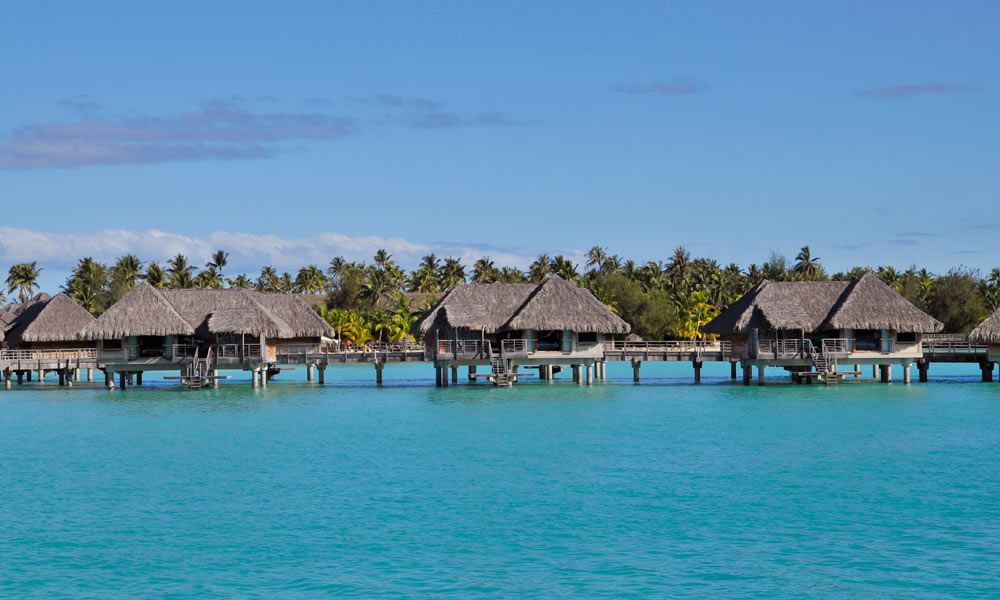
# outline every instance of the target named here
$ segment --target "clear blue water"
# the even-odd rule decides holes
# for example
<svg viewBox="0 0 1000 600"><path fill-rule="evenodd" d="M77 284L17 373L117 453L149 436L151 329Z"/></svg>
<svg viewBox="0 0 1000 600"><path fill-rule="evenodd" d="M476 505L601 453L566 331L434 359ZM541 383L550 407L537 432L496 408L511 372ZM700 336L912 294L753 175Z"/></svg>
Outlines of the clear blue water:
<svg viewBox="0 0 1000 600"><path fill-rule="evenodd" d="M930 384L746 387L729 384L727 366L708 365L704 385L692 386L690 365L645 365L642 385L632 386L629 366L612 364L610 381L590 388L537 382L503 390L479 385L434 389L427 365L388 366L384 388L374 388L372 367L331 367L326 387L307 385L300 369L262 391L234 381L216 390L189 392L159 381L128 392L27 386L0 395L0 597L409 598L979 598L1000 597L1000 383L980 384L977 366L932 366Z"/></svg>

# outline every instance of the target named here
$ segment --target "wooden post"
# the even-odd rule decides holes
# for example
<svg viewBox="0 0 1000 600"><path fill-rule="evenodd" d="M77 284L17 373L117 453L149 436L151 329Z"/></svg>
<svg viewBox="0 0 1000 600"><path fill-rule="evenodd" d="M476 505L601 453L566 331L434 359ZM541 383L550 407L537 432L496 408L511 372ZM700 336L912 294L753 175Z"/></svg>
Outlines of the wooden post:
<svg viewBox="0 0 1000 600"><path fill-rule="evenodd" d="M872 370L873 375L873 379L877 378L879 377L878 372L879 367L878 365L874 365L872 366L873 372Z"/></svg>
<svg viewBox="0 0 1000 600"><path fill-rule="evenodd" d="M325 373L326 365L322 364L318 366L318 383L321 385L325 384Z"/></svg>
<svg viewBox="0 0 1000 600"><path fill-rule="evenodd" d="M376 361L375 363L376 375L376 384L381 386L383 382L382 371L384 364Z"/></svg>
<svg viewBox="0 0 1000 600"><path fill-rule="evenodd" d="M253 389L257 389L259 385L258 374L259 376L259 369L251 369L251 381Z"/></svg>
<svg viewBox="0 0 1000 600"><path fill-rule="evenodd" d="M731 368L731 379L736 381L737 377L737 364L734 360L730 362Z"/></svg>
<svg viewBox="0 0 1000 600"><path fill-rule="evenodd" d="M105 370L105 385L109 390L115 388L114 379L114 372L112 371Z"/></svg>
<svg viewBox="0 0 1000 600"><path fill-rule="evenodd" d="M451 383L453 384L457 384L458 382L458 366L452 366L451 369Z"/></svg>
<svg viewBox="0 0 1000 600"><path fill-rule="evenodd" d="M22 371L18 371L17 374L17 382L19 385L23 384L24 380L24 372Z"/></svg>
<svg viewBox="0 0 1000 600"><path fill-rule="evenodd" d="M93 368L87 368L87 379L88 383L93 381Z"/></svg>
<svg viewBox="0 0 1000 600"><path fill-rule="evenodd" d="M127 383L128 377L127 373L123 371L119 373L119 387L123 390L127 390Z"/></svg>
<svg viewBox="0 0 1000 600"><path fill-rule="evenodd" d="M908 385L911 381L911 363L905 363L903 366L903 383Z"/></svg>
<svg viewBox="0 0 1000 600"><path fill-rule="evenodd" d="M38 373L38 382L40 383L44 383L44 379L46 372L45 370L39 368Z"/></svg>
<svg viewBox="0 0 1000 600"><path fill-rule="evenodd" d="M143 385L143 372L139 370L136 374L136 385L140 385L139 386Z"/></svg>
<svg viewBox="0 0 1000 600"><path fill-rule="evenodd" d="M594 365L589 363L586 367L586 385L593 385L594 377Z"/></svg>
<svg viewBox="0 0 1000 600"><path fill-rule="evenodd" d="M992 382L993 362L986 361L981 363L982 375L982 382Z"/></svg>
<svg viewBox="0 0 1000 600"><path fill-rule="evenodd" d="M82 381L81 380L81 370L78 368L74 368L73 370L72 368L73 376L73 381L78 382Z"/></svg>
<svg viewBox="0 0 1000 600"><path fill-rule="evenodd" d="M449 387L448 375L447 366L443 366L440 368L441 374L441 386L445 388Z"/></svg>
<svg viewBox="0 0 1000 600"><path fill-rule="evenodd" d="M468 378L470 382L475 381L476 377L475 377L477 369L476 365L469 365L468 368Z"/></svg>
<svg viewBox="0 0 1000 600"><path fill-rule="evenodd" d="M5 389L10 390L12 387L11 372L8 368L5 373L4 382Z"/></svg>
<svg viewBox="0 0 1000 600"><path fill-rule="evenodd" d="M641 361L634 360L632 361L633 373L633 377L634 383L639 383L640 379L640 375Z"/></svg>
<svg viewBox="0 0 1000 600"><path fill-rule="evenodd" d="M701 383L701 375L702 361L693 361L694 373L694 379L695 383Z"/></svg>
<svg viewBox="0 0 1000 600"><path fill-rule="evenodd" d="M261 368L260 373L260 382L261 388L266 388L268 383L268 374L269 368L267 364L263 364ZM262 352L264 351L262 345Z"/></svg>
<svg viewBox="0 0 1000 600"><path fill-rule="evenodd" d="M854 365L854 369L855 373L854 375L855 379L860 377L861 366L859 365Z"/></svg>
<svg viewBox="0 0 1000 600"><path fill-rule="evenodd" d="M310 362L310 364L307 364L306 377L307 382L312 382L314 378L313 375L313 366Z"/></svg>
<svg viewBox="0 0 1000 600"><path fill-rule="evenodd" d="M762 386L765 385L765 365L761 362L758 366L758 385Z"/></svg>
<svg viewBox="0 0 1000 600"><path fill-rule="evenodd" d="M880 377L881 382L886 383L890 382L889 365L879 365Z"/></svg>
<svg viewBox="0 0 1000 600"><path fill-rule="evenodd" d="M745 364L742 366L743 376L743 385L747 386L750 385L752 377L752 366Z"/></svg>
<svg viewBox="0 0 1000 600"><path fill-rule="evenodd" d="M212 369L211 374L213 378L212 381L212 388L219 388L218 369ZM139 383L141 386L141 371L138 375L139 379Z"/></svg>
<svg viewBox="0 0 1000 600"><path fill-rule="evenodd" d="M438 366L435 366L435 387L442 387L442 367Z"/></svg>
<svg viewBox="0 0 1000 600"><path fill-rule="evenodd" d="M929 363L926 361L921 361L917 363L918 365L918 378L919 382L926 383L928 380L928 373Z"/></svg>
<svg viewBox="0 0 1000 600"><path fill-rule="evenodd" d="M57 371L58 375L58 385L61 386L65 386L66 384L66 371L62 369L61 369Z"/></svg>
<svg viewBox="0 0 1000 600"><path fill-rule="evenodd" d="M30 383L31 381L32 383L32 372L30 369L26 371L26 381Z"/></svg>

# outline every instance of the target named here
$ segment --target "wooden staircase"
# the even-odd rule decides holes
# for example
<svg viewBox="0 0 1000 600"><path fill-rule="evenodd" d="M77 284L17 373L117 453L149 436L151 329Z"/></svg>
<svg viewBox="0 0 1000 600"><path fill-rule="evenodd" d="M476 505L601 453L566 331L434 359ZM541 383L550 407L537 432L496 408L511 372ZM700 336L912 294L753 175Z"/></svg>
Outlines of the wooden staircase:
<svg viewBox="0 0 1000 600"><path fill-rule="evenodd" d="M822 379L826 385L839 384L839 378L836 369L836 359L829 359L821 352L813 348L810 353L810 357L817 373L821 373Z"/></svg>
<svg viewBox="0 0 1000 600"><path fill-rule="evenodd" d="M214 379L211 367L211 362L212 352L210 347L204 358L199 358L197 349L192 361L188 366L186 375L182 379L182 383L186 384L189 389L197 390L211 383Z"/></svg>

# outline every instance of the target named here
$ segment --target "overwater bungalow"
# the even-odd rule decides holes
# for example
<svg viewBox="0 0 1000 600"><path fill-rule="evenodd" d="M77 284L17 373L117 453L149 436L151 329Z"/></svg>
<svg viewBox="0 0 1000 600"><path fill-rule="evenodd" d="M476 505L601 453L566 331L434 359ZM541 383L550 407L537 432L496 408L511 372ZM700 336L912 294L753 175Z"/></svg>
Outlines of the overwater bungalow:
<svg viewBox="0 0 1000 600"><path fill-rule="evenodd" d="M7 305L0 313L0 367L3 371L5 385L9 388L12 374L20 380L26 377L30 380L32 371L37 372L40 380L48 370L57 372L61 382L65 383L71 374L78 377L77 369L84 367L93 369L96 350L93 343L79 340L77 336L85 328L95 321L94 317L63 292L52 297L42 292L25 303Z"/></svg>
<svg viewBox="0 0 1000 600"><path fill-rule="evenodd" d="M872 274L868 273L854 282L775 282L763 281L705 326L705 331L730 342L733 355L741 359L744 383L749 383L754 365L758 368L758 378L763 384L765 367L785 367L796 381L818 378L828 383L836 383L845 373L837 373L839 365L853 365L852 375L858 375L863 364L879 369L882 381L891 381L891 365L903 365L904 382L909 382L911 365L917 362L923 380L926 374L921 343L921 334L941 331L943 324L920 310Z"/></svg>
<svg viewBox="0 0 1000 600"><path fill-rule="evenodd" d="M218 379L218 367L251 371L254 385L265 384L277 371L278 354L292 346L301 349L303 354L334 335L332 328L316 314L300 296L292 294L268 294L245 289L207 290L160 290L141 282L80 333L80 339L96 341L98 359L109 374L108 383L113 386L113 373L118 372L123 385L132 374L140 375L145 370L177 370L181 364L181 379L189 383L201 383Z"/></svg>
<svg viewBox="0 0 1000 600"><path fill-rule="evenodd" d="M483 376L500 385L507 385L523 375L517 369L528 366L537 367L540 379L549 379L564 366L573 369L574 381L592 383L594 377L604 377L604 351L602 342L630 333L630 325L615 314L588 290L572 285L555 275L541 284L462 284L451 290L415 324L414 331L426 337L425 358L434 361L439 385L448 385L447 369L451 369L452 381L456 382L458 366L468 366L472 377ZM478 376L476 366L490 366L489 372Z"/></svg>
<svg viewBox="0 0 1000 600"><path fill-rule="evenodd" d="M971 331L968 337L968 341L973 344L983 344L988 345L987 360L991 363L1000 362L1000 309L998 309Z"/></svg>

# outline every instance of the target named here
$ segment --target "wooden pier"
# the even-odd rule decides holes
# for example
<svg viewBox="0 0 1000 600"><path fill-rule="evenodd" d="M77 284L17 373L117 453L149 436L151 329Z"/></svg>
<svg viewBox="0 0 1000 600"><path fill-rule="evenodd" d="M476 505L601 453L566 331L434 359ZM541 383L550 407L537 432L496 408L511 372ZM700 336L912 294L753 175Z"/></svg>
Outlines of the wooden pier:
<svg viewBox="0 0 1000 600"><path fill-rule="evenodd" d="M283 370L279 365L305 367L306 380L325 384L325 371L332 365L373 364L376 384L382 384L382 372L386 365L409 363L433 363L436 383L443 388L458 383L458 367L468 367L468 381L487 381L504 388L527 376L549 381L564 368L573 372L572 380L583 385L606 378L607 362L631 362L634 382L638 383L642 362L691 362L694 382L700 382L703 362L729 362L731 379L736 379L740 362L745 384L752 379L753 366L761 373L771 360L759 359L749 362L734 355L729 341L611 341L599 343L587 353L528 352L524 340L505 340L496 348L490 342L443 342L430 346L417 342L377 343L350 350L332 345L289 344L276 346L266 362L254 344L238 349L214 348L203 358L176 347L172 358L145 357L128 360L121 354L100 355L95 349L0 350L0 372L6 386L40 380L47 373L58 373L60 386L82 381L92 381L95 369L104 372L105 385L113 389L117 373L120 387L141 384L143 371L174 371L180 374L164 376L193 388L215 386L230 375L219 375L220 370L251 372L254 387L263 386ZM988 346L970 343L964 336L928 336L921 342L922 354L909 361L918 367L919 381L926 381L931 362L979 364L984 381L991 381L994 363L988 360ZM827 352L829 363L806 364L806 354L789 344L773 348L776 359L803 358L801 367L787 367L794 382L803 383L816 380L829 384L863 375L860 365L837 372L837 352ZM891 373L885 365L871 364L875 378L891 382ZM904 382L909 383L909 364L904 365ZM841 358L842 363L852 365L851 359Z"/></svg>

